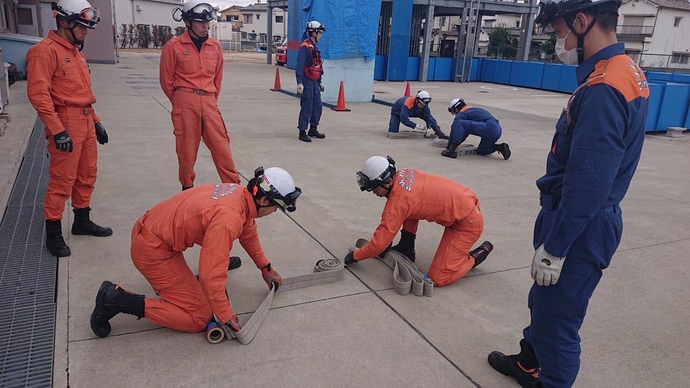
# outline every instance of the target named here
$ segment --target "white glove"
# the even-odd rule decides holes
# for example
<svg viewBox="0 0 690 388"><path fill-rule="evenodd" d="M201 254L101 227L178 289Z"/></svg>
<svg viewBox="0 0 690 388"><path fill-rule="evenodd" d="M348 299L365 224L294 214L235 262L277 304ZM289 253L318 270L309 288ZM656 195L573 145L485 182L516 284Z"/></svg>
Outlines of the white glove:
<svg viewBox="0 0 690 388"><path fill-rule="evenodd" d="M323 92L324 92L325 88L323 84L319 84L320 91Z"/></svg>
<svg viewBox="0 0 690 388"><path fill-rule="evenodd" d="M531 271L531 276L539 286L546 286L555 285L559 279L565 257L556 257L548 253L544 248L543 243L536 251L533 260Z"/></svg>
<svg viewBox="0 0 690 388"><path fill-rule="evenodd" d="M433 128L428 128L425 133L424 136L426 138L427 138L431 137L435 135L435 132Z"/></svg>
<svg viewBox="0 0 690 388"><path fill-rule="evenodd" d="M297 87L297 94L301 95L302 93L303 95L304 88L303 84L298 84Z"/></svg>
<svg viewBox="0 0 690 388"><path fill-rule="evenodd" d="M417 124L414 129L420 131L426 131L426 129L427 129L425 124L420 124L422 123L418 124Z"/></svg>

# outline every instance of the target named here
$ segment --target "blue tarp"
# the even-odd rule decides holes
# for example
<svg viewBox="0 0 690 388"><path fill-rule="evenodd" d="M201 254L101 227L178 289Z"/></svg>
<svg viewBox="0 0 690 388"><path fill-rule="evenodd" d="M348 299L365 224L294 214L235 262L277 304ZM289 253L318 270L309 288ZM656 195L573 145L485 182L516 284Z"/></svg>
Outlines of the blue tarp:
<svg viewBox="0 0 690 388"><path fill-rule="evenodd" d="M324 59L338 59L363 57L367 60L375 59L381 0L352 0L348 1L336 0L300 0L302 27L310 20L317 20L327 28L318 45Z"/></svg>

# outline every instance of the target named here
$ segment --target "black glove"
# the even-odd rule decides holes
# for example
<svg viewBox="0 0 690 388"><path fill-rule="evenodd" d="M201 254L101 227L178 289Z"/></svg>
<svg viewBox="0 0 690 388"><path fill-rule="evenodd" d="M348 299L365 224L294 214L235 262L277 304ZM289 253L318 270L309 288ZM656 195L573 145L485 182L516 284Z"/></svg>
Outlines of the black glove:
<svg viewBox="0 0 690 388"><path fill-rule="evenodd" d="M54 134L54 138L55 144L57 149L64 152L73 152L73 143L71 138L66 130L65 130L55 135Z"/></svg>
<svg viewBox="0 0 690 388"><path fill-rule="evenodd" d="M383 259L385 258L385 256L389 251L392 247L392 241L385 250L378 255L377 256L378 258Z"/></svg>
<svg viewBox="0 0 690 388"><path fill-rule="evenodd" d="M102 145L108 143L108 136L106 131L103 125L99 122L95 124L95 129L98 143Z"/></svg>
<svg viewBox="0 0 690 388"><path fill-rule="evenodd" d="M344 266L347 267L357 263L357 262L354 258L354 251L350 251L346 256L343 261Z"/></svg>

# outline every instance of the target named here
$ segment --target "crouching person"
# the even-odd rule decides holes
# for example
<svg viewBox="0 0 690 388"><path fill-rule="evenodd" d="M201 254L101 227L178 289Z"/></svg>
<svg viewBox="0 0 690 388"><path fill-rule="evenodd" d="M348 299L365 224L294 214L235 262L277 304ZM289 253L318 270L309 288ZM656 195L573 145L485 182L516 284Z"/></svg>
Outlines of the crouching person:
<svg viewBox="0 0 690 388"><path fill-rule="evenodd" d="M106 337L111 331L109 320L119 313L127 313L175 330L190 332L202 332L211 318L235 331L242 329L226 294L227 269L238 266L229 256L233 243L237 239L261 271L262 277L270 288L273 283L277 289L283 279L272 267L260 244L255 219L271 214L278 209L293 212L296 208L296 201L301 192L287 171L276 167L265 169L259 166L246 188L234 183L211 184L188 189L156 205L137 220L132 231L131 256L134 264L161 298L150 298L129 292L108 281L104 281L98 291L90 323L93 332L100 337ZM186 263L183 252L195 244L201 245L197 278Z"/></svg>
<svg viewBox="0 0 690 388"><path fill-rule="evenodd" d="M445 230L439 246L427 274L434 282L436 286L444 286L455 282L486 259L493 246L487 241L471 252L472 247L481 236L484 224L477 197L473 191L445 177L429 174L417 169L407 168L396 171L395 163L391 157L373 156L366 161L361 171L356 174L360 189L387 199L381 218L381 221L369 243L347 255L343 263L348 266L362 260L384 255L391 244L398 230L402 230L399 243L391 248L407 256L412 261L416 261L415 240L419 220L425 220L443 225Z"/></svg>

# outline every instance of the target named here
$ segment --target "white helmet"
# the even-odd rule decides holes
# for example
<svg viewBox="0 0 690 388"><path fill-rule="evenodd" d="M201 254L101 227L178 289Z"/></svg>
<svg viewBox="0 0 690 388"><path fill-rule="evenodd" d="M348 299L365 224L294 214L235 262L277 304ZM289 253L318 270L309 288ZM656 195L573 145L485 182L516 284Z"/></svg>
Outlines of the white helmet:
<svg viewBox="0 0 690 388"><path fill-rule="evenodd" d="M466 105L463 99L457 98L451 101L449 105L448 110L450 113L454 113L456 110L460 110L466 106Z"/></svg>
<svg viewBox="0 0 690 388"><path fill-rule="evenodd" d="M395 162L389 155L385 158L381 156L371 156L365 163L361 171L357 172L357 181L361 191L372 191L394 175L396 171Z"/></svg>
<svg viewBox="0 0 690 388"><path fill-rule="evenodd" d="M51 2L51 8L53 11L53 17L58 21L64 20L69 21L74 21L90 29L94 29L100 21L100 12L95 8L86 0L60 0L57 2Z"/></svg>
<svg viewBox="0 0 690 388"><path fill-rule="evenodd" d="M185 20L207 22L214 20L216 17L216 9L210 4L202 0L189 0L184 3L182 8L175 8L173 11L173 19L177 21ZM176 17L176 12L180 12L180 17Z"/></svg>
<svg viewBox="0 0 690 388"><path fill-rule="evenodd" d="M265 170L259 166L255 171L256 185L263 193L267 197L284 211L293 212L296 208L296 201L302 192L300 188L295 186L294 181L290 174L284 169L277 167L272 167Z"/></svg>
<svg viewBox="0 0 690 388"><path fill-rule="evenodd" d="M314 21L309 21L306 26L306 31L309 32L325 32L326 28L320 22L313 20Z"/></svg>
<svg viewBox="0 0 690 388"><path fill-rule="evenodd" d="M417 100L425 105L428 105L431 101L431 97L429 93L426 91L422 90L417 93L416 98Z"/></svg>

